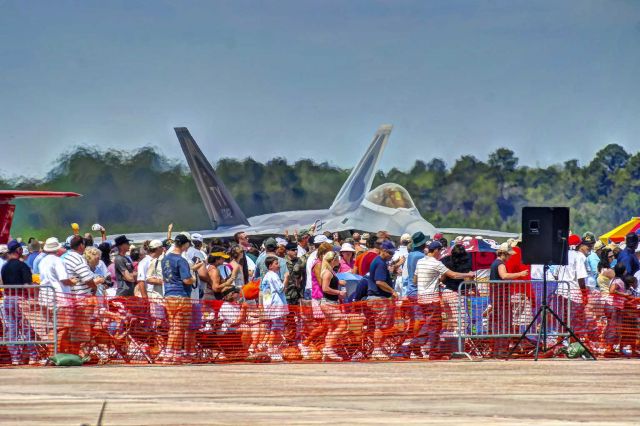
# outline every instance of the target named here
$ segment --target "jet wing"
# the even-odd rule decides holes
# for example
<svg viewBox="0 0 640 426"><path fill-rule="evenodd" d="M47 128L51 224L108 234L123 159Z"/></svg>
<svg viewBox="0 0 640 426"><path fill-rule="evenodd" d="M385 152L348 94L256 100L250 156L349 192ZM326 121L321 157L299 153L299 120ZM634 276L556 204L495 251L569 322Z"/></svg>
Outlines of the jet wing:
<svg viewBox="0 0 640 426"><path fill-rule="evenodd" d="M41 191L17 190L0 190L0 203L7 202L12 200L16 198L55 198L74 197L78 197L82 195L72 192Z"/></svg>
<svg viewBox="0 0 640 426"><path fill-rule="evenodd" d="M498 231L487 230L467 228L438 228L438 231L442 233L449 234L468 236L476 236L476 235L489 237L500 238L516 238L520 235L517 233Z"/></svg>

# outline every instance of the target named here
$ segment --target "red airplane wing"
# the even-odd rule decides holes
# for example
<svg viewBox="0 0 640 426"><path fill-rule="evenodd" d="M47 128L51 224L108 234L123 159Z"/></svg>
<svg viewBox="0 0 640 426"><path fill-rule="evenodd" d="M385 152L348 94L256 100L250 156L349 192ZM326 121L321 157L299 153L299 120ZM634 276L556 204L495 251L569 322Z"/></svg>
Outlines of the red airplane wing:
<svg viewBox="0 0 640 426"><path fill-rule="evenodd" d="M0 190L0 203L5 202L12 200L16 198L56 198L73 197L77 197L81 195L73 192L38 191L10 190Z"/></svg>
<svg viewBox="0 0 640 426"><path fill-rule="evenodd" d="M76 197L80 196L80 194L69 192L39 191L7 190L0 190L0 243L6 243L9 238L11 226L15 209L15 205L8 203L16 198L53 198Z"/></svg>

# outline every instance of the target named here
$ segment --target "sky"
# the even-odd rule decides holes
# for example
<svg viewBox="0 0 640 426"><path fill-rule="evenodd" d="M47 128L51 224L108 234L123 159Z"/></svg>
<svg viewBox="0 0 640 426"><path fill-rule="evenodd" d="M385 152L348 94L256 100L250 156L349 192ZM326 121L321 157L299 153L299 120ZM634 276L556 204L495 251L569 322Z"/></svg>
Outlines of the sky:
<svg viewBox="0 0 640 426"><path fill-rule="evenodd" d="M52 168L59 156L76 146L129 149L153 145L170 158L183 159L173 128L186 125L212 163L223 157L267 159L280 156L292 161L303 157L351 168L363 153L380 123L395 125L380 167L407 169L418 159L443 158L449 166L463 154L484 159L498 147L509 147L525 165L549 165L575 158L584 163L608 143L619 143L632 153L640 151L640 1L601 1L424 1L161 1L0 1L0 175L41 177Z"/></svg>

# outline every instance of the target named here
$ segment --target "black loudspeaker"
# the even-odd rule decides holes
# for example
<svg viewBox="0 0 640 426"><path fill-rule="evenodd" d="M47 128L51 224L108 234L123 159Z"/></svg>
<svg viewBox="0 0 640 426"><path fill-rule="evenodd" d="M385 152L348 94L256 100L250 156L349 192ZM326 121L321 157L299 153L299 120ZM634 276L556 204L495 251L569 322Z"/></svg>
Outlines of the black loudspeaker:
<svg viewBox="0 0 640 426"><path fill-rule="evenodd" d="M524 264L561 265L567 265L568 255L569 213L569 207L523 207L522 212L522 258Z"/></svg>

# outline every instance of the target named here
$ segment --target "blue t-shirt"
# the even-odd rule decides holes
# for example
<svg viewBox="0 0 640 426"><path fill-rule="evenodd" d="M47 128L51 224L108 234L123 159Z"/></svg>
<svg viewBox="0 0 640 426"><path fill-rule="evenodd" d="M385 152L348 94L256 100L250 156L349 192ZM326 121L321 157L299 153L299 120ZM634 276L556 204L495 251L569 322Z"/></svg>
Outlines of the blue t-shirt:
<svg viewBox="0 0 640 426"><path fill-rule="evenodd" d="M413 251L408 254L406 263L407 273L407 277L403 281L403 287L405 291L405 295L408 297L417 297L417 285L413 281L418 260L422 259L425 255L422 250L416 250L418 251Z"/></svg>
<svg viewBox="0 0 640 426"><path fill-rule="evenodd" d="M173 253L168 253L161 262L164 284L164 295L169 296L190 297L192 285L184 285L183 280L191 278L191 274L188 262L180 255Z"/></svg>
<svg viewBox="0 0 640 426"><path fill-rule="evenodd" d="M390 274L386 262L378 255L371 263L369 273L369 277L368 296L375 296L388 298L392 296L392 293L386 292L380 289L376 283L376 281L385 281L392 289L393 286Z"/></svg>
<svg viewBox="0 0 640 426"><path fill-rule="evenodd" d="M626 268L626 274L630 275L634 275L640 268L640 262L635 255L635 251L625 248L625 250L621 251L617 258L617 261L624 264Z"/></svg>
<svg viewBox="0 0 640 426"><path fill-rule="evenodd" d="M34 261L39 254L42 254L39 252L33 252L29 254L26 259L25 262L29 267L31 269L33 269L33 265Z"/></svg>

